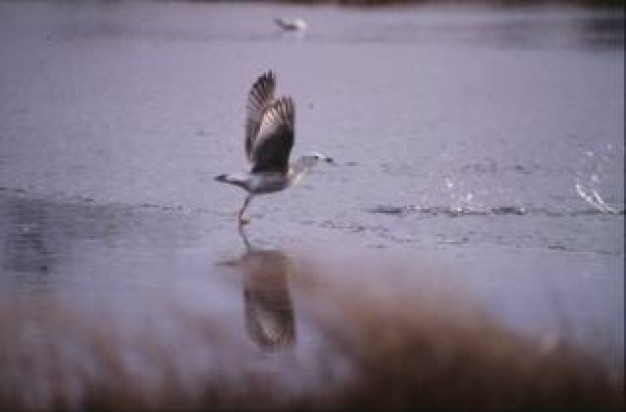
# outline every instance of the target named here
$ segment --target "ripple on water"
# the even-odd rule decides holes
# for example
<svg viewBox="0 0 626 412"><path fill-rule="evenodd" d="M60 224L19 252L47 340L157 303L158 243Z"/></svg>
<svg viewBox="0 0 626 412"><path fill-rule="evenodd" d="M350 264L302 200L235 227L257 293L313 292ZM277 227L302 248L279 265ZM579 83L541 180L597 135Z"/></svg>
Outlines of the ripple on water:
<svg viewBox="0 0 626 412"><path fill-rule="evenodd" d="M545 208L526 208L521 206L507 205L484 208L472 207L446 206L415 206L411 205L407 206L380 205L373 208L365 210L370 213L397 216L405 216L410 214L414 214L423 217L461 217L484 216L513 216L540 215L552 217L600 216L624 215L625 211L623 209L615 212L604 211L596 209L556 210Z"/></svg>

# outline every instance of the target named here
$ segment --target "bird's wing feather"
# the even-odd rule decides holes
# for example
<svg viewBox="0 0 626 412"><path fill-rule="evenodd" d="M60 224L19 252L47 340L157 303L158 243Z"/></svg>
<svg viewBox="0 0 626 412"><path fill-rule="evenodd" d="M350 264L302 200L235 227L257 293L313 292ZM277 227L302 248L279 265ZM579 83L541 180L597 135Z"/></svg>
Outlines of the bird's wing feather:
<svg viewBox="0 0 626 412"><path fill-rule="evenodd" d="M268 71L260 76L253 85L248 95L246 106L245 139L245 147L246 155L249 161L253 162L252 151L255 144L266 108L274 101L275 84L276 84L274 72Z"/></svg>
<svg viewBox="0 0 626 412"><path fill-rule="evenodd" d="M254 165L253 166L252 172L270 171L285 172L288 168L289 157L294 141L294 130L295 110L293 102L290 97L283 97L269 104L263 114L257 137L252 148L251 157Z"/></svg>

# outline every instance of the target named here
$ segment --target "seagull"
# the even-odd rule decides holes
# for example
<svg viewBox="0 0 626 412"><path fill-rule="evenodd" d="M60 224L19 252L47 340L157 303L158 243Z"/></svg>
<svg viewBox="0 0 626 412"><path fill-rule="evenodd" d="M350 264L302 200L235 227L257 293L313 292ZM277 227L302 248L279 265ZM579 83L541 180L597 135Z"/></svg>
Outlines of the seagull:
<svg viewBox="0 0 626 412"><path fill-rule="evenodd" d="M284 30L289 31L304 31L308 28L308 24L303 19L297 18L291 21L280 18L275 18L274 21L275 24Z"/></svg>
<svg viewBox="0 0 626 412"><path fill-rule="evenodd" d="M293 164L289 165L289 157L294 141L295 108L292 98L287 96L275 98L276 78L272 71L268 71L260 76L253 85L248 95L246 107L245 136L245 150L246 156L251 166L250 171L246 173L224 174L215 177L216 181L241 187L248 192L243 205L238 214L239 227L250 222L242 216L250 203L254 196L281 191L295 184L320 161L333 164L333 159L319 153L302 156Z"/></svg>

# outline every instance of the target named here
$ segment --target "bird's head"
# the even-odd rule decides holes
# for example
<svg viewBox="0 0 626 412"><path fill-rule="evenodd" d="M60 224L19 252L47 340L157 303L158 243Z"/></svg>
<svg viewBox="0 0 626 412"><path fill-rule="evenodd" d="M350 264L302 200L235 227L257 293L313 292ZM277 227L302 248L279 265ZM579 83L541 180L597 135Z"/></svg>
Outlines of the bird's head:
<svg viewBox="0 0 626 412"><path fill-rule="evenodd" d="M308 26L307 22L302 19L298 18L296 18L293 22L294 26L298 29L296 30L305 30L309 27Z"/></svg>
<svg viewBox="0 0 626 412"><path fill-rule="evenodd" d="M298 159L293 167L290 172L290 180L292 185L298 181L315 166L319 163L322 162L330 164L335 164L332 158L326 156L319 153L315 153L303 156Z"/></svg>
<svg viewBox="0 0 626 412"><path fill-rule="evenodd" d="M306 155L300 158L300 161L305 167L310 168L316 165L321 162L330 164L335 165L334 161L331 157L324 155L320 153L315 152L308 155Z"/></svg>

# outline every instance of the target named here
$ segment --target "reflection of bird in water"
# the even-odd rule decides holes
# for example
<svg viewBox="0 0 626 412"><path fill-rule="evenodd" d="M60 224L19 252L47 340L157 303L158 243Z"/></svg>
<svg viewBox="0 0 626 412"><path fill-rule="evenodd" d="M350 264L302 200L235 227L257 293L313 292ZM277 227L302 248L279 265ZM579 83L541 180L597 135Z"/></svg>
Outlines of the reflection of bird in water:
<svg viewBox="0 0 626 412"><path fill-rule="evenodd" d="M223 174L216 177L217 181L239 186L249 193L238 215L240 226L249 222L243 218L243 214L254 195L276 192L285 189L294 184L306 173L320 161L332 163L332 159L317 153L300 157L295 164L289 165L289 158L294 140L294 130L295 114L294 103L290 97L275 98L274 94L276 85L274 73L270 71L260 76L250 90L247 102L247 110L245 144L245 149L247 157L252 166L250 173L230 174Z"/></svg>
<svg viewBox="0 0 626 412"><path fill-rule="evenodd" d="M275 18L274 21L275 24L282 29L288 31L304 31L308 29L308 24L303 19L297 18L293 20L288 20L280 18Z"/></svg>
<svg viewBox="0 0 626 412"><path fill-rule="evenodd" d="M294 311L289 291L288 281L290 262L286 255L277 250L262 250L251 247L243 231L240 231L248 250L239 262L244 272L244 306L246 330L251 340L263 349L276 349L292 346L296 340Z"/></svg>

